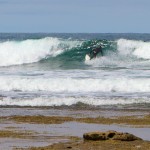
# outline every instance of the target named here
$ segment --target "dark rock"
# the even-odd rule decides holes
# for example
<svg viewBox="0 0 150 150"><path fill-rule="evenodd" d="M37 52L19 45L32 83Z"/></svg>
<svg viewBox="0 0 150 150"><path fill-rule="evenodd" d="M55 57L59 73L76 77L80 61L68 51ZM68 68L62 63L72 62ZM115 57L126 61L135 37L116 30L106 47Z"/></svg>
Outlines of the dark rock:
<svg viewBox="0 0 150 150"><path fill-rule="evenodd" d="M69 149L72 149L72 147L70 146L66 147Z"/></svg>
<svg viewBox="0 0 150 150"><path fill-rule="evenodd" d="M113 138L113 140L127 141L141 140L143 139L139 139L141 138L135 136L135 135L128 133L117 133Z"/></svg>
<svg viewBox="0 0 150 150"><path fill-rule="evenodd" d="M106 132L105 133L107 137L107 139L110 139L114 137L117 133L116 131L111 130Z"/></svg>
<svg viewBox="0 0 150 150"><path fill-rule="evenodd" d="M87 140L95 140L93 141L100 140L106 140L107 138L105 133L103 132L88 132L90 133L85 133L83 136L84 139Z"/></svg>
<svg viewBox="0 0 150 150"><path fill-rule="evenodd" d="M111 139L114 140L127 141L142 140L141 138L140 140L140 138L133 135L134 134L126 133L122 133L114 131L107 131L105 132L91 132L83 134L83 138L86 140L91 140L95 141L100 140L107 140Z"/></svg>

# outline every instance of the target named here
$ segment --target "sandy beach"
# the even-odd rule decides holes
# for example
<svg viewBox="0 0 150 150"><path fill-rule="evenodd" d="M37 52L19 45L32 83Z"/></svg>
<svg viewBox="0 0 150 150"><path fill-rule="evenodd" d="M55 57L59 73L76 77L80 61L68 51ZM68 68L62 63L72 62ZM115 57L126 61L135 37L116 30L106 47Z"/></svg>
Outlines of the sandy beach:
<svg viewBox="0 0 150 150"><path fill-rule="evenodd" d="M150 146L150 114L149 109L114 109L90 108L83 107L82 109L73 108L57 107L8 107L0 107L0 113L0 147L3 149L44 149L52 149L56 150L61 149L82 149L90 149L94 150L100 148L106 150L111 148L114 149L122 149L122 147L125 149L142 149L148 150ZM83 140L83 134L88 132L97 131L107 131L109 130L114 130L120 132L127 132L132 134L143 139L142 141L123 142L121 141L100 141L88 142Z"/></svg>

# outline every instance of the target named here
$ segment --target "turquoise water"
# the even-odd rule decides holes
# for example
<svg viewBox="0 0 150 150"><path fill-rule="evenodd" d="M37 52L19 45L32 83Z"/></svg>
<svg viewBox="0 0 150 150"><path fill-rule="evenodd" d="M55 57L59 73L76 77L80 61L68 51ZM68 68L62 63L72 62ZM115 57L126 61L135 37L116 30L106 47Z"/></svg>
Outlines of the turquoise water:
<svg viewBox="0 0 150 150"><path fill-rule="evenodd" d="M150 40L150 34L53 34L44 33L42 34L14 34L4 33L0 35L0 93L1 97L0 102L1 106L46 106L60 106L65 105L69 106L80 103L86 104L92 106L121 107L142 105L147 106L150 104ZM104 56L103 57L99 56L95 59L89 61L85 61L85 55L94 48L99 46L101 44Z"/></svg>

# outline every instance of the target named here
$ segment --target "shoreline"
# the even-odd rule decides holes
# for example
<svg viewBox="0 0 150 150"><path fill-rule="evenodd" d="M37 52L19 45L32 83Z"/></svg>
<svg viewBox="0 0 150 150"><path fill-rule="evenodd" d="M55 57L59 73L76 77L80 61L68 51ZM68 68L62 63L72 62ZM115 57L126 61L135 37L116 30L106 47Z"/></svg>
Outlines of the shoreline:
<svg viewBox="0 0 150 150"><path fill-rule="evenodd" d="M5 107L1 107L0 112L1 112L0 119L0 124L1 128L0 135L0 145L7 149L12 149L12 145L14 149L23 149L25 148L38 150L42 147L41 149L52 149L52 147L57 150L61 147L63 147L67 149L65 145L71 145L72 149L79 146L80 148L85 146L85 150L89 143L84 143L82 137L84 132L98 131L115 130L117 131L128 132L143 138L144 141L141 142L141 145L145 144L150 147L150 135L148 134L150 131L150 113L148 110L136 109L98 109L92 110L84 109L86 110L79 109L75 109L71 108L65 109L51 107L47 108L27 107ZM104 148L106 144L113 145L113 143L106 141L108 142L103 142ZM131 142L129 145L136 144L140 142ZM98 147L101 144L96 142ZM119 141L116 145L121 145ZM90 144L94 147L94 143ZM128 146L128 143L125 144Z"/></svg>

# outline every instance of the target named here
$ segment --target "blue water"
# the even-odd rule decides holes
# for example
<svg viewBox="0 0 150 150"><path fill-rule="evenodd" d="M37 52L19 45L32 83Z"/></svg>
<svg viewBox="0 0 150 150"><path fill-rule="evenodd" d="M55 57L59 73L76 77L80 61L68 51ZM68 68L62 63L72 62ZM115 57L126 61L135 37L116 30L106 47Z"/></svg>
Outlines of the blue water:
<svg viewBox="0 0 150 150"><path fill-rule="evenodd" d="M74 33L67 34L63 33L59 34L53 33L54 34L42 33L31 34L23 33L0 33L0 96L1 94L0 102L0 106L60 106L64 105L71 106L75 104L86 104L91 106L114 107L127 107L141 106L148 107L150 103L150 34L84 34ZM89 61L85 61L85 55L94 48L100 46L101 44L104 56L99 56L95 59Z"/></svg>

